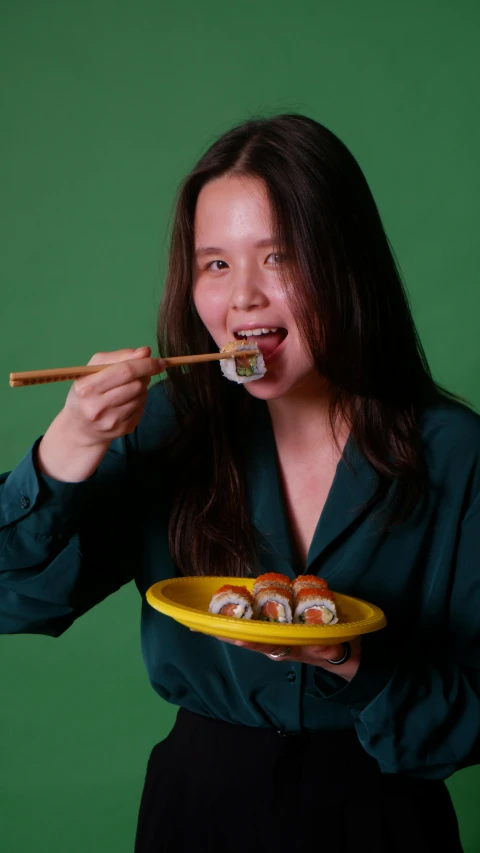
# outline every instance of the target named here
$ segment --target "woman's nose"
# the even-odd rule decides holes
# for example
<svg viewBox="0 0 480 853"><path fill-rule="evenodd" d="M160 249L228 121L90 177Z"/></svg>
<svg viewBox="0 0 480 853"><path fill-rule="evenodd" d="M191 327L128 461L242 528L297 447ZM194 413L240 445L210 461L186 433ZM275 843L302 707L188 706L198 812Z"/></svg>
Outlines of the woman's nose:
<svg viewBox="0 0 480 853"><path fill-rule="evenodd" d="M268 299L258 279L257 275L252 271L245 270L237 273L232 280L230 303L231 308L245 311L254 308L263 306L267 304Z"/></svg>

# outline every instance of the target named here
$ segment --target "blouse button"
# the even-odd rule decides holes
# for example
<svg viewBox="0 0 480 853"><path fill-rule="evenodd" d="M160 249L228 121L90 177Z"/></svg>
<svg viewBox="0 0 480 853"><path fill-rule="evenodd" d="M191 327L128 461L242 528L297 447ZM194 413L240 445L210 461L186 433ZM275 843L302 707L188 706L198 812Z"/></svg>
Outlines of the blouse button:
<svg viewBox="0 0 480 853"><path fill-rule="evenodd" d="M289 671L287 674L287 678L290 682L294 682L296 679L296 673L293 671Z"/></svg>
<svg viewBox="0 0 480 853"><path fill-rule="evenodd" d="M30 505L30 500L27 496L23 495L20 502L22 507L22 508L27 509Z"/></svg>

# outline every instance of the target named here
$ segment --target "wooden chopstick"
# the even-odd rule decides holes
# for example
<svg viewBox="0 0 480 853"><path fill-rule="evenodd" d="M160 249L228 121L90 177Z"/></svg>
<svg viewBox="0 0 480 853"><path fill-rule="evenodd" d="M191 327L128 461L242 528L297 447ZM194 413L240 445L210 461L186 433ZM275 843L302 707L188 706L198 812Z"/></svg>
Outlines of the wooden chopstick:
<svg viewBox="0 0 480 853"><path fill-rule="evenodd" d="M100 364L83 366L19 372L10 372L10 387L23 387L31 385L63 381L74 380L83 376L93 374L111 366L111 364ZM171 367L213 361L230 358L258 355L258 349L202 354L199 355L181 356L162 359L166 369Z"/></svg>

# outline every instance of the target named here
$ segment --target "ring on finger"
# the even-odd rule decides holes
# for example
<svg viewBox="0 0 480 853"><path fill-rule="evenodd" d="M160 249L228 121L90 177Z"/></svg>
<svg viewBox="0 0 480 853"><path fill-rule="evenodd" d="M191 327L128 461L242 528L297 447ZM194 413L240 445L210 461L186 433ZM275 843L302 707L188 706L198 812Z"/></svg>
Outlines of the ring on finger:
<svg viewBox="0 0 480 853"><path fill-rule="evenodd" d="M290 655L292 650L291 647L285 647L285 648L271 652L270 652L268 656L275 659L279 659L287 656Z"/></svg>

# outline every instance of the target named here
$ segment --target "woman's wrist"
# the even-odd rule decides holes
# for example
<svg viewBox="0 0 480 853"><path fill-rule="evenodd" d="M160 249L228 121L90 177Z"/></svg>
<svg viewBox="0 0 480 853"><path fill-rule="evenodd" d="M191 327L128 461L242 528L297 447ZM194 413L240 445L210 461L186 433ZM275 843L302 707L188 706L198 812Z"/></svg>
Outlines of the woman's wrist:
<svg viewBox="0 0 480 853"><path fill-rule="evenodd" d="M63 482L81 482L90 478L95 472L108 449L110 441L86 446L76 439L74 425L70 424L64 410L62 410L52 423L41 440L37 449L35 463L38 471L56 480Z"/></svg>

